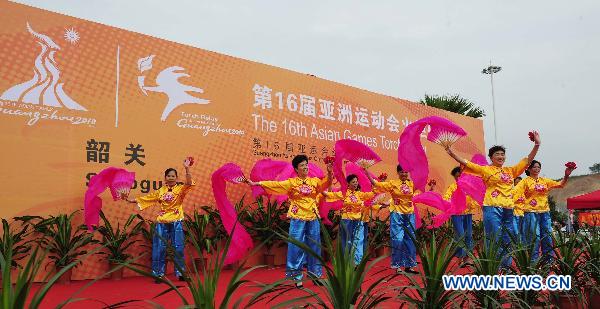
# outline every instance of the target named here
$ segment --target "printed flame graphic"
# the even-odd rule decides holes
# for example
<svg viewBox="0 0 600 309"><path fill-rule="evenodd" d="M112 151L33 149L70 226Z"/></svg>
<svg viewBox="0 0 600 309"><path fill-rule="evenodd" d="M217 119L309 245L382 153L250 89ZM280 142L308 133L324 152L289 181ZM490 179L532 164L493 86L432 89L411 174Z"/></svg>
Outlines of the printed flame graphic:
<svg viewBox="0 0 600 309"><path fill-rule="evenodd" d="M34 64L34 76L30 80L14 86L5 91L0 98L7 100L56 107L65 107L69 109L76 110L87 111L87 109L76 102L64 92L63 85L60 81L60 73L55 60L55 54L62 49L49 37L34 31L27 22L27 28L30 34L34 37L42 49L36 58Z"/></svg>

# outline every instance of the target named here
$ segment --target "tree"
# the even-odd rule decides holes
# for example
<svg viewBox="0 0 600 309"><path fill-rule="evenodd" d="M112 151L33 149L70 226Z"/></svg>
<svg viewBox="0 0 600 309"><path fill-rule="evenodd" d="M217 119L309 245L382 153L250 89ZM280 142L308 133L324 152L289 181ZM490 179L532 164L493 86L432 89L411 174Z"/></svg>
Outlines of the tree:
<svg viewBox="0 0 600 309"><path fill-rule="evenodd" d="M479 107L476 107L473 103L457 94L455 95L442 95L444 96L432 95L432 96L425 94L425 97L419 103L429 106L452 112L471 117L476 118L480 118L486 115L485 114L484 110Z"/></svg>
<svg viewBox="0 0 600 309"><path fill-rule="evenodd" d="M590 167L589 168L592 173L600 173L600 163L596 163Z"/></svg>

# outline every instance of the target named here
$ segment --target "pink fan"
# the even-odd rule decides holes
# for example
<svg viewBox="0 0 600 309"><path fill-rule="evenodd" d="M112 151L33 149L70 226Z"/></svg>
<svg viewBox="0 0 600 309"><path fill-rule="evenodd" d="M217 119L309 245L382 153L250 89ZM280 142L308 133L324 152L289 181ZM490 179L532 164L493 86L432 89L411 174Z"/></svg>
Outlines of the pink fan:
<svg viewBox="0 0 600 309"><path fill-rule="evenodd" d="M421 144L421 134L426 126L429 125L431 130L426 139L444 145L449 143L453 143L459 138L466 135L465 131L457 125L446 119L435 116L431 116L419 120L407 126L402 133L400 137L400 144L398 150L398 161L402 168L409 173L417 189L424 191L428 176L429 171L428 162L423 146Z"/></svg>
<svg viewBox="0 0 600 309"><path fill-rule="evenodd" d="M124 198L129 196L130 191L135 179L135 173L122 170L116 172L114 176L113 180L109 188L113 197L115 200Z"/></svg>
<svg viewBox="0 0 600 309"><path fill-rule="evenodd" d="M363 168L367 168L382 160L372 149L360 142L348 139L344 139L342 140L338 140L335 145L335 152L336 154L333 169L334 174L340 183L343 192L347 190L347 185L342 168L343 168L343 161L346 160L351 162Z"/></svg>
<svg viewBox="0 0 600 309"><path fill-rule="evenodd" d="M337 141L335 145L336 161L338 161L338 158L347 160L356 164L363 168L367 168L382 160L371 148L360 142L354 140L346 139L342 139Z"/></svg>
<svg viewBox="0 0 600 309"><path fill-rule="evenodd" d="M449 147L457 141L462 137L468 135L461 127L450 121L444 118L439 117L435 116L431 116L421 119L430 124L431 131L429 133L427 137L428 140L436 143L446 148Z"/></svg>
<svg viewBox="0 0 600 309"><path fill-rule="evenodd" d="M102 206L102 199L98 196L108 188L109 188L113 199L116 200L124 196L127 196L135 180L135 173L127 171L123 169L114 167L108 167L97 174L90 179L84 198L84 221L89 230L93 230L93 226L97 226L99 222L99 216Z"/></svg>
<svg viewBox="0 0 600 309"><path fill-rule="evenodd" d="M250 178L254 181L279 180L283 177L280 176L285 173L290 168L291 164L287 162L274 160L268 158L257 161L253 167L250 174ZM255 198L262 195L266 195L266 192L261 187L257 186L252 186L253 197Z"/></svg>

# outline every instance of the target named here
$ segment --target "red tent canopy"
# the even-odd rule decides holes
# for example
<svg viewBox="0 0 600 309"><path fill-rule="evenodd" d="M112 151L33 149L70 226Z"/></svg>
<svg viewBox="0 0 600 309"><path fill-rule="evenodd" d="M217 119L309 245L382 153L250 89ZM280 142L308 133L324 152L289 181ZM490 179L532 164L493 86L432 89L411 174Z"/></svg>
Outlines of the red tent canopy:
<svg viewBox="0 0 600 309"><path fill-rule="evenodd" d="M600 209L600 189L586 194L573 197L567 199L567 209Z"/></svg>

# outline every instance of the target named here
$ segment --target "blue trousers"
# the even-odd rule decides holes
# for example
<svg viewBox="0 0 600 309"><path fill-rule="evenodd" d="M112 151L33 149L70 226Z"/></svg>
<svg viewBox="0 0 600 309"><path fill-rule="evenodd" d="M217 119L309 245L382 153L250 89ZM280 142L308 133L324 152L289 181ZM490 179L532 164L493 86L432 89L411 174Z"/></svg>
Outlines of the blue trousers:
<svg viewBox="0 0 600 309"><path fill-rule="evenodd" d="M184 240L183 225L182 220L170 223L156 223L155 228L155 232L153 237L152 254L152 273L156 276L165 276L165 260L167 241L170 241L175 251L175 274L180 277L185 269L184 258Z"/></svg>
<svg viewBox="0 0 600 309"><path fill-rule="evenodd" d="M288 246L286 268L286 277L295 280L301 280L303 276L302 271L304 262L306 262L309 275L317 277L321 277L322 273L322 266L317 258L312 255L307 253L295 244L288 242ZM320 256L321 252L320 227L320 223L317 219L308 221L296 219L290 219L289 236L294 239L305 244L313 251Z"/></svg>
<svg viewBox="0 0 600 309"><path fill-rule="evenodd" d="M524 224L523 226L526 237L525 242L533 246L532 261L538 260L540 256L540 243L541 245L542 257L548 260L549 263L555 256L553 249L552 234L551 218L549 212L537 213L529 212L525 214Z"/></svg>
<svg viewBox="0 0 600 309"><path fill-rule="evenodd" d="M390 217L390 234L392 250L391 268L409 267L413 267L417 265L416 260L416 248L413 240L415 236L415 214L402 214L395 212L391 212Z"/></svg>
<svg viewBox="0 0 600 309"><path fill-rule="evenodd" d="M511 236L516 237L513 213L513 209L494 206L483 206L483 220L486 245L488 245L492 241L496 243L500 243L499 258L501 258L501 267L508 268L512 263L512 258L509 254L511 246Z"/></svg>
<svg viewBox="0 0 600 309"><path fill-rule="evenodd" d="M514 219L514 223L515 227L514 228L518 236L517 237L520 242L524 242L524 238L523 227L524 216L516 216L515 214Z"/></svg>
<svg viewBox="0 0 600 309"><path fill-rule="evenodd" d="M467 251L472 251L473 247L472 224L472 214L465 214L463 215L454 215L451 217L454 229L454 237L455 241L459 242L463 241L464 245L460 245L457 249L455 256L461 258L465 257L467 255Z"/></svg>
<svg viewBox="0 0 600 309"><path fill-rule="evenodd" d="M364 223L362 220L358 220L342 219L340 225L340 239L343 251L349 250L351 253L354 249L354 261L357 266L362 259L363 255L364 247Z"/></svg>

